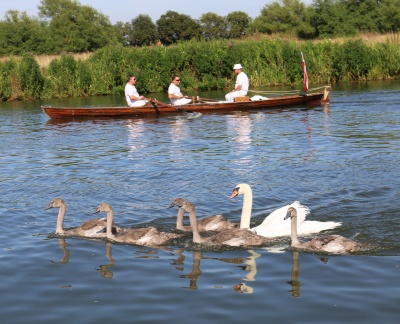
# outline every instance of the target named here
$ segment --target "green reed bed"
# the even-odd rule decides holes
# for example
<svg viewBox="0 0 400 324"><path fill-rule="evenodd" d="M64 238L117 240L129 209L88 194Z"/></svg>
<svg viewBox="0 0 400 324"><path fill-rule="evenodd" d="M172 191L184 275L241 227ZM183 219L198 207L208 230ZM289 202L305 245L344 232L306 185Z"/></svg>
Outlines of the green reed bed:
<svg viewBox="0 0 400 324"><path fill-rule="evenodd" d="M372 43L362 39L333 40L301 42L294 40L277 39L263 40L222 40L197 42L192 41L167 47L159 46L127 48L122 46L106 47L92 54L86 59L77 59L69 54L60 55L45 66L40 66L32 56L13 57L0 63L0 100L4 101L17 99L54 98L100 95L122 95L128 74L135 75L138 79L137 87L140 93L166 92L173 74L179 74L183 81L180 85L184 91L199 90L199 91L232 88L236 79L231 67L236 63L241 63L249 77L252 88L279 85L292 85L300 88L303 76L301 66L301 52L306 60L310 87L318 87L326 84L348 81L361 81L394 79L400 76L400 54L399 37L395 35L384 42Z"/></svg>

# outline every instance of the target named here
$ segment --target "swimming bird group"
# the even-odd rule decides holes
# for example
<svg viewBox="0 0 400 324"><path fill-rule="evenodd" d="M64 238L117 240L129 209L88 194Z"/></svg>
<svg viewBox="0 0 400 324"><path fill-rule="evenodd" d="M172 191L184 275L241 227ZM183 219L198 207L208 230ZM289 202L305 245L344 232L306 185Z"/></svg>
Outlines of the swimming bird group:
<svg viewBox="0 0 400 324"><path fill-rule="evenodd" d="M305 220L310 210L296 201L291 204L279 208L271 213L257 226L250 228L250 223L252 208L252 191L249 185L244 182L234 187L230 199L240 195L244 196L240 223L230 222L224 215L214 215L197 220L196 210L193 203L183 198L175 198L168 208L178 207L176 226L177 232L163 232L154 227L132 228L123 228L114 224L114 216L112 206L107 203L100 204L93 213L106 212L106 218L97 218L91 219L72 229L63 229L66 210L66 205L61 198L56 198L51 201L45 210L52 208L59 208L55 234L64 237L104 238L111 242L149 246L155 246L173 244L174 240L185 238L187 234L181 232L192 232L192 243L210 246L254 247L266 245L279 236L291 236L291 247L298 250L314 252L337 253L348 253L361 251L367 247L363 244L355 242L338 235L328 235L317 237L305 243L300 243L297 236L315 233L326 230L331 230L342 225L338 222L322 222ZM189 214L190 226L183 226L183 220L185 212ZM213 235L208 234L204 236L199 232L213 232ZM291 221L287 221L289 217Z"/></svg>

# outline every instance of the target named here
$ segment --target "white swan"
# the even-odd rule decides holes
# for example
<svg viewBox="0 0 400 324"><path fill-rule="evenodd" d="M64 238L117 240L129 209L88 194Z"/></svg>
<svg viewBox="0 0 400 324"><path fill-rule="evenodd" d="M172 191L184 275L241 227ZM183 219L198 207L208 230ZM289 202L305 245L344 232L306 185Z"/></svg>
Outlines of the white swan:
<svg viewBox="0 0 400 324"><path fill-rule="evenodd" d="M291 218L291 246L294 248L305 251L314 252L324 252L341 254L360 251L366 249L368 246L351 240L339 235L330 235L320 236L315 238L308 242L300 243L297 237L297 212L296 208L288 207L287 214L284 219Z"/></svg>
<svg viewBox="0 0 400 324"><path fill-rule="evenodd" d="M182 204L182 208L189 213L190 223L192 229L193 235L193 243L199 243L214 246L218 246L225 245L238 247L249 246L257 246L262 245L272 240L271 239L257 235L257 234L247 229L227 229L220 232L212 236L202 237L199 232L197 225L196 214L194 205L190 201L186 201Z"/></svg>
<svg viewBox="0 0 400 324"><path fill-rule="evenodd" d="M283 220L289 207L293 207L297 209L298 213L297 222L298 220L298 234L303 235L320 232L321 231L335 228L342 225L340 222L332 222L306 221L306 217L309 213L308 207L301 205L297 200L294 203L277 209L267 216L261 224L250 229L259 235L267 237L289 236L291 232L290 225ZM229 197L232 199L239 195L244 195L243 205L241 219L240 228L250 228L250 222L252 207L252 191L249 185L245 183L237 185L234 189L232 195Z"/></svg>
<svg viewBox="0 0 400 324"><path fill-rule="evenodd" d="M171 240L182 237L183 234L168 233L164 232L159 232L155 227L141 228L133 228L123 229L120 234L115 235L112 233L113 213L112 207L107 203L102 203L96 209L95 213L102 212L107 212L107 222L106 231L107 237L110 241L115 242L131 244L149 246L155 246L168 244Z"/></svg>
<svg viewBox="0 0 400 324"><path fill-rule="evenodd" d="M198 229L200 232L209 231L215 231L217 232L226 229L238 228L238 224L230 223L225 216L221 215L212 215L214 216L209 216L202 219L197 222ZM183 210L182 205L186 199L180 198L175 198L171 205L167 208L178 207L177 221L176 225L176 229L186 231L191 231L191 226L183 226L184 208Z"/></svg>
<svg viewBox="0 0 400 324"><path fill-rule="evenodd" d="M59 208L59 210L55 234L62 236L78 236L94 238L102 238L107 236L104 230L106 227L106 218L99 218L91 219L82 223L81 225L71 229L65 230L63 226L66 210L66 205L64 201L60 198L54 198L45 209L46 210L53 208ZM112 232L116 233L122 230L118 226L112 225Z"/></svg>

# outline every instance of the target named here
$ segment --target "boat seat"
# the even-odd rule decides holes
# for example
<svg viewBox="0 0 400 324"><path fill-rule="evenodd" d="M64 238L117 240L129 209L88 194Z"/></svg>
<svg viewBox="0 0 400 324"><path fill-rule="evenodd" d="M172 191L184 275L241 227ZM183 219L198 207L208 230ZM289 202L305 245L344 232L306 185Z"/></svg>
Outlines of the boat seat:
<svg viewBox="0 0 400 324"><path fill-rule="evenodd" d="M240 97L236 97L235 99L235 102L245 102L250 101L250 100L249 96L244 96Z"/></svg>

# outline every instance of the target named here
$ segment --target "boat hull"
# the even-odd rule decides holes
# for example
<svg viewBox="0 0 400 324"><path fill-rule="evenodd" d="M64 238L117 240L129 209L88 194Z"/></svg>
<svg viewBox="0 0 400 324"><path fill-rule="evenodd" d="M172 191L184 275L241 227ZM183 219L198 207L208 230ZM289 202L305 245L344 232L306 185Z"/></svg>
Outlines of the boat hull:
<svg viewBox="0 0 400 324"><path fill-rule="evenodd" d="M125 107L121 106L111 107L63 107L41 106L42 110L51 118L91 117L117 117L154 116L178 114L188 112L213 113L235 111L244 111L256 109L271 109L289 106L298 105L319 104L322 102L330 102L326 92L322 92L311 94L304 94L276 97L265 100L233 102L222 102L202 100L198 100L191 104L176 106L153 100L145 106L139 107Z"/></svg>

